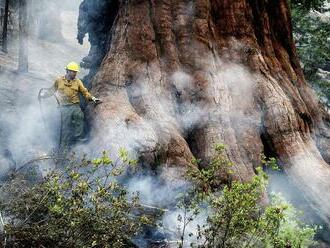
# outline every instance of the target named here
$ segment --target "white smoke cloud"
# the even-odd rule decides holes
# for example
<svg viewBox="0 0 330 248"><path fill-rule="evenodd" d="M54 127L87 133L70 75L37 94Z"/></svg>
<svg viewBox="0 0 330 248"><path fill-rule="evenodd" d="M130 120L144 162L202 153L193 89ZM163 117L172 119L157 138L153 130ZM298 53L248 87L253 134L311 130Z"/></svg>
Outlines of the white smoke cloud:
<svg viewBox="0 0 330 248"><path fill-rule="evenodd" d="M207 223L208 211L205 209L201 209L201 213L196 216L195 217L191 211L186 212L182 209L177 209L170 212L166 212L162 220L162 225L164 230L167 235L167 239L172 243L181 244L181 237L183 236L184 241L183 246L184 248L191 247L191 244L198 245L203 244L204 238L198 238L199 233L198 226L201 227ZM192 216L192 220L188 222L188 219ZM185 230L183 233L183 228Z"/></svg>
<svg viewBox="0 0 330 248"><path fill-rule="evenodd" d="M158 231L162 233L168 242L176 245L180 240L180 239L183 234L183 227L185 228L184 239L184 247L190 247L190 243L196 244L204 240L197 240L198 232L198 225L202 226L202 225L206 224L206 220L208 215L208 209L201 209L201 212L190 221L188 221L188 218L193 216L192 211L188 209L185 210L177 205L179 200L183 197L183 193L187 192L192 186L191 183L183 179L179 180L166 180L166 177L162 177L162 173L169 174L168 170L173 171L170 173L177 173L177 169L173 168L168 169L161 169L157 176L155 175L142 175L129 179L127 186L128 192L139 192L140 201L143 207L158 211L163 213L162 217L157 221Z"/></svg>

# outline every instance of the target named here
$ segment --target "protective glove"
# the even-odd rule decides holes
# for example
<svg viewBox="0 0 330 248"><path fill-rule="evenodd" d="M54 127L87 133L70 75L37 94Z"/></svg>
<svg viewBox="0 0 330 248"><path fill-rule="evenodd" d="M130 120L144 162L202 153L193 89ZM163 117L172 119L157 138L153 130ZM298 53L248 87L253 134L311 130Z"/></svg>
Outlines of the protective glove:
<svg viewBox="0 0 330 248"><path fill-rule="evenodd" d="M100 99L93 96L92 99L93 102L95 103L99 103L102 101Z"/></svg>

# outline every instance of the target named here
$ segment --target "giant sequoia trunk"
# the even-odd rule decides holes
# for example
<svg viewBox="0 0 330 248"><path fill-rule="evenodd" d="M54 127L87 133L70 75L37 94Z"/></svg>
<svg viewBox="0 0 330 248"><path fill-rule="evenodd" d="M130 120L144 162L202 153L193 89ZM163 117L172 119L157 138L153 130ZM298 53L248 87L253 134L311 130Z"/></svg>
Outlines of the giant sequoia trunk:
<svg viewBox="0 0 330 248"><path fill-rule="evenodd" d="M330 150L329 117L304 79L297 55L293 39L289 6L286 0L195 0L191 1L177 0L133 0L120 2L117 17L109 33L111 42L109 49L93 81L93 92L102 98L103 103L94 109L93 134L98 145L105 147L114 142L124 145L126 138L140 155L141 162L152 165L157 164L167 167L185 168L190 165L193 156L206 160L212 156L214 144L223 143L227 145L227 154L235 164L236 179L249 180L254 173L254 167L260 164L259 155L265 148L280 159L288 176L298 185L316 209L320 210L325 220L329 223L330 217L330 163Z"/></svg>

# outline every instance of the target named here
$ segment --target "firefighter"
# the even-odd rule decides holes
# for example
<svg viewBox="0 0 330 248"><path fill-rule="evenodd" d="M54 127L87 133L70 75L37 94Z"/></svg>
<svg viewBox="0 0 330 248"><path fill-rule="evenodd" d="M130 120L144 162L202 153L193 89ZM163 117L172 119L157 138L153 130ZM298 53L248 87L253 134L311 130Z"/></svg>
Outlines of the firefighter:
<svg viewBox="0 0 330 248"><path fill-rule="evenodd" d="M98 104L101 100L93 96L89 92L85 87L80 79L76 78L76 76L80 69L78 64L74 62L70 62L66 67L66 75L61 77L57 79L52 87L47 89L43 90L40 96L42 98L46 98L56 94L59 103L61 114L61 126L60 149L67 148L76 142L83 140L84 132L84 115L80 107L79 92L83 95L86 100L91 101Z"/></svg>

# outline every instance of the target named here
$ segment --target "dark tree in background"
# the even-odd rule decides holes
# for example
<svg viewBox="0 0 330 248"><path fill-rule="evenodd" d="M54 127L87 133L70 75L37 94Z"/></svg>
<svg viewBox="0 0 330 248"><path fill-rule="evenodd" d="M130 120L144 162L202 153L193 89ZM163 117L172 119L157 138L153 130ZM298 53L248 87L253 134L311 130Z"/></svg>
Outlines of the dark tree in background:
<svg viewBox="0 0 330 248"><path fill-rule="evenodd" d="M8 26L9 7L9 0L5 0L4 16L3 25L2 42L2 48L3 52L7 53L8 51L7 42L8 42L7 38Z"/></svg>
<svg viewBox="0 0 330 248"><path fill-rule="evenodd" d="M28 70L28 23L27 0L19 0L19 55L18 68L19 72L27 72Z"/></svg>
<svg viewBox="0 0 330 248"><path fill-rule="evenodd" d="M103 103L94 109L92 134L100 149L108 147L109 141L107 136L116 132L119 126L126 128L127 132L134 130L142 135L134 136L135 148L139 153L141 162L169 167L184 168L191 165L193 156L207 160L211 156L214 144L221 143L228 145L228 156L235 164L234 168L237 179L249 180L254 173L255 166L260 164L259 154L266 150L269 155L278 157L290 179L294 181L310 201L312 205L322 213L322 217L329 223L330 217L330 132L330 118L305 80L299 61L292 33L290 7L286 0L269 1L235 0L195 0L191 1L179 0L142 0L138 1L120 1L118 9L113 9L117 16L112 26L107 26L108 40L112 42L93 81L93 92L102 97ZM189 106L197 106L200 110L197 123L193 125L182 125L182 116L189 115ZM183 73L188 80L176 77L178 72ZM242 65L248 72L242 74ZM166 105L159 103L166 98Z"/></svg>

